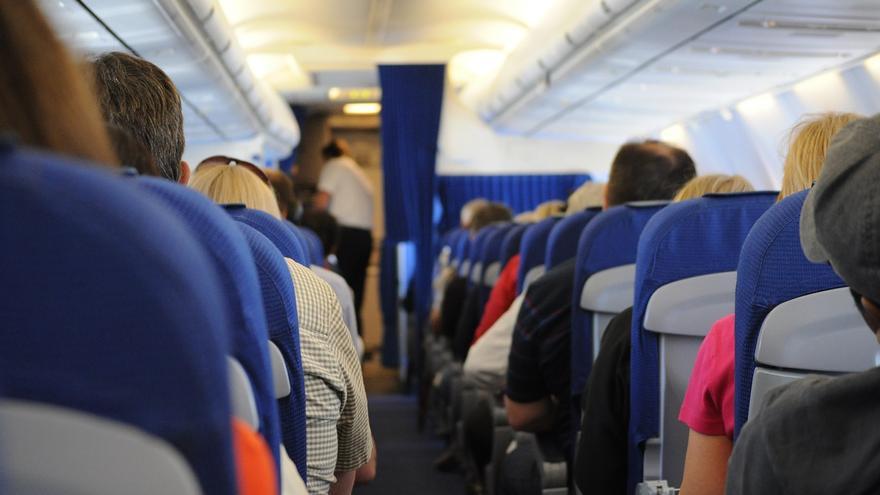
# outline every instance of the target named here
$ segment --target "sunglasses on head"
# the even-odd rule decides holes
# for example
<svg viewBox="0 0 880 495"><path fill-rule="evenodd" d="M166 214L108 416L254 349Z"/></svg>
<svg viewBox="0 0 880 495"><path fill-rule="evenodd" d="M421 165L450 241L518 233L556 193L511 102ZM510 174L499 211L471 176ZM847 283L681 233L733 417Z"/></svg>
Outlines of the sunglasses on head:
<svg viewBox="0 0 880 495"><path fill-rule="evenodd" d="M259 167L252 163L234 158L221 155L217 155L205 159L196 167L196 171L203 168L209 168L212 166L241 166L253 173L265 184L271 187L271 183L267 175Z"/></svg>

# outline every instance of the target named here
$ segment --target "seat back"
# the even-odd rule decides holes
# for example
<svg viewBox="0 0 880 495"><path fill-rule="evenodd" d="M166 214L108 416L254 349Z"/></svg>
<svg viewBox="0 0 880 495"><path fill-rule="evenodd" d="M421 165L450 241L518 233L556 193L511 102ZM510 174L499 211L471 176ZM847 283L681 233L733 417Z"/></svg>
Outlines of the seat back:
<svg viewBox="0 0 880 495"><path fill-rule="evenodd" d="M280 418L282 440L288 455L294 462L301 476L305 479L307 455L306 446L306 424L304 380L295 291L288 267L281 252L269 239L247 224L239 222L238 226L250 248L256 267L268 329L275 387L274 391Z"/></svg>
<svg viewBox="0 0 880 495"><path fill-rule="evenodd" d="M230 323L225 317L221 282L206 252L174 213L126 179L49 155L7 148L0 149L0 220L6 241L0 251L0 268L5 286L15 289L0 299L0 317L5 329L0 334L0 369L6 398L39 402L74 409L130 425L171 444L190 464L204 493L232 495L237 492L230 426L231 415L225 356L229 353Z"/></svg>
<svg viewBox="0 0 880 495"><path fill-rule="evenodd" d="M78 411L34 402L3 399L0 404L0 482L4 493L20 495L116 495L122 493L137 495L150 495L158 493L185 495L202 495L198 481L184 458L169 444L132 426Z"/></svg>
<svg viewBox="0 0 880 495"><path fill-rule="evenodd" d="M461 266L467 256L467 252L469 240L469 229L460 228L456 230L451 239L452 252L451 261L451 265L457 269Z"/></svg>
<svg viewBox="0 0 880 495"><path fill-rule="evenodd" d="M232 389L234 412L248 406L247 396L239 392L244 388L251 387L257 415L257 424L252 426L260 432L270 447L277 463L280 438L279 421L274 397L268 349L268 335L260 290L253 258L246 242L235 223L221 208L196 191L166 180L150 177L140 177L134 181L143 189L173 210L194 234L210 257L223 285L224 305L215 311L225 311L232 328L230 347L232 351L232 356L243 369L245 375L239 386ZM231 376L235 384L236 363L232 363ZM241 418L245 414L235 414Z"/></svg>
<svg viewBox="0 0 880 495"><path fill-rule="evenodd" d="M846 286L844 282L836 275L830 265L810 263L802 252L799 234L800 212L808 191L803 191L784 199L772 208L757 222L744 243L737 271L736 304L735 393L735 435L737 435L748 417L753 378L756 364L756 350L764 321L772 310L786 302L805 296Z"/></svg>
<svg viewBox="0 0 880 495"><path fill-rule="evenodd" d="M596 215L583 230L578 241L572 309L571 360L571 382L574 408L579 408L580 398L590 373L593 361L598 352L600 339L609 321L618 313L632 305L636 254L639 236L650 218L669 203L665 201L632 203L613 207Z"/></svg>
<svg viewBox="0 0 880 495"><path fill-rule="evenodd" d="M755 222L775 201L777 192L756 192L752 193L712 195L667 206L649 221L640 237L637 256L632 328L630 408L630 483L660 479L667 480L673 486L680 486L688 434L687 429L677 418L698 349L704 337L715 321L733 312L737 265L742 244Z"/></svg>
<svg viewBox="0 0 880 495"><path fill-rule="evenodd" d="M502 264L502 250L505 237L516 224L511 223L503 223L496 226L488 236L485 242L481 260L483 267L483 274L482 281L483 285L489 289L495 285L503 267Z"/></svg>
<svg viewBox="0 0 880 495"><path fill-rule="evenodd" d="M481 287L482 281L484 267L483 262L483 256L486 243L491 234L498 228L494 225L488 225L480 230L473 239L471 248L469 253L470 269L467 275L469 287Z"/></svg>
<svg viewBox="0 0 880 495"><path fill-rule="evenodd" d="M308 228L295 226L291 224L289 224L301 233L302 236L308 244L308 249L310 256L311 264L321 266L323 266L325 254L324 252L323 245L318 235L312 230Z"/></svg>
<svg viewBox="0 0 880 495"><path fill-rule="evenodd" d="M531 224L514 224L514 225L505 236L502 244L500 260L501 264L500 269L502 270L509 260L519 253L523 236L525 232Z"/></svg>
<svg viewBox="0 0 880 495"><path fill-rule="evenodd" d="M749 405L749 420L763 408L766 394L772 389L811 374L833 375L864 371L874 367L877 361L877 351L876 338L870 331L854 304L849 289L844 287L805 295L782 303L768 313L760 328L755 354L756 367L752 381Z"/></svg>
<svg viewBox="0 0 880 495"><path fill-rule="evenodd" d="M255 229L269 239L281 252L283 256L292 259L298 263L308 267L311 263L311 258L305 245L300 239L298 233L294 232L293 226L287 222L276 218L269 214L262 211L247 208L241 205L225 205L227 213L237 221L245 224Z"/></svg>
<svg viewBox="0 0 880 495"><path fill-rule="evenodd" d="M547 247L547 240L554 225L559 221L559 217L550 217L529 226L523 235L520 250L521 261L517 278L517 294L524 292L530 283L537 279L546 271L544 265Z"/></svg>
<svg viewBox="0 0 880 495"><path fill-rule="evenodd" d="M563 218L554 225L548 237L544 264L547 271L559 264L574 257L577 252L578 241L583 230L586 226L601 210L600 208L591 208Z"/></svg>

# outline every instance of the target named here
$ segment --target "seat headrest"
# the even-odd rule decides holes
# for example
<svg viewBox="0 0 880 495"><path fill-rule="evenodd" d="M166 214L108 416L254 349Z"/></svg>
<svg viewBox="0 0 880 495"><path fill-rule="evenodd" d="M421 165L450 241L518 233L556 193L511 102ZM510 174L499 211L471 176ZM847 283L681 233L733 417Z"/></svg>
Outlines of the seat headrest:
<svg viewBox="0 0 880 495"><path fill-rule="evenodd" d="M234 207L227 208L227 212L237 221L250 226L268 238L281 252L284 256L306 266L310 266L310 258L306 249L300 241L296 233L282 221L265 212L247 208Z"/></svg>

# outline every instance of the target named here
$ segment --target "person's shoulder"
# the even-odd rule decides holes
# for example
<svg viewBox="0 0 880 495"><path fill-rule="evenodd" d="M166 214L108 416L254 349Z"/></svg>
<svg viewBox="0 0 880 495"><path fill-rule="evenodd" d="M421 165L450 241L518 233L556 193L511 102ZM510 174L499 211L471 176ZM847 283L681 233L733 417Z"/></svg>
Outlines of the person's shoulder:
<svg viewBox="0 0 880 495"><path fill-rule="evenodd" d="M527 290L527 298L537 294L552 294L557 293L570 295L573 282L575 267L575 260L571 259L562 263L548 271L534 281Z"/></svg>

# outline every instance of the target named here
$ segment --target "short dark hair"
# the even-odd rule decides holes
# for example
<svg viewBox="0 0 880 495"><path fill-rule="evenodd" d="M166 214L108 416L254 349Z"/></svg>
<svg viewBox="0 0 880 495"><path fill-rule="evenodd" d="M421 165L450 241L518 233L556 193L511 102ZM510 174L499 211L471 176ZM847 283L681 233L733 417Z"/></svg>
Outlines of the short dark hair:
<svg viewBox="0 0 880 495"><path fill-rule="evenodd" d="M333 139L326 145L322 149L322 156L325 160L335 158L337 158L346 154L346 149L337 139Z"/></svg>
<svg viewBox="0 0 880 495"><path fill-rule="evenodd" d="M110 52L93 59L93 67L96 90L104 118L110 124L120 127L141 143L151 152L164 178L176 181L180 180L181 172L180 166L185 144L181 98L171 79L157 66L143 59L122 52Z"/></svg>
<svg viewBox="0 0 880 495"><path fill-rule="evenodd" d="M151 153L145 148L143 144L135 139L125 130L115 125L110 124L107 128L111 143L119 159L121 165L133 168L137 171L139 175L148 176L161 177L161 173Z"/></svg>
<svg viewBox="0 0 880 495"><path fill-rule="evenodd" d="M295 204L294 185L292 179L283 171L276 169L264 169L265 174L271 183L273 189L279 206L279 209L283 217L289 217L290 210L295 208Z"/></svg>
<svg viewBox="0 0 880 495"><path fill-rule="evenodd" d="M339 225L335 217L331 214L324 210L310 209L303 213L301 221L302 226L310 229L316 233L320 239L326 256L335 252L339 238Z"/></svg>
<svg viewBox="0 0 880 495"><path fill-rule="evenodd" d="M606 189L606 198L609 206L617 205L633 201L662 200L670 200L681 187L696 175L695 163L686 151L663 142L651 140L625 144L620 148L613 161Z"/></svg>
<svg viewBox="0 0 880 495"><path fill-rule="evenodd" d="M471 232L476 232L493 223L506 221L510 221L513 215L511 209L503 203L494 202L490 202L480 206L475 210L471 221L470 228Z"/></svg>

